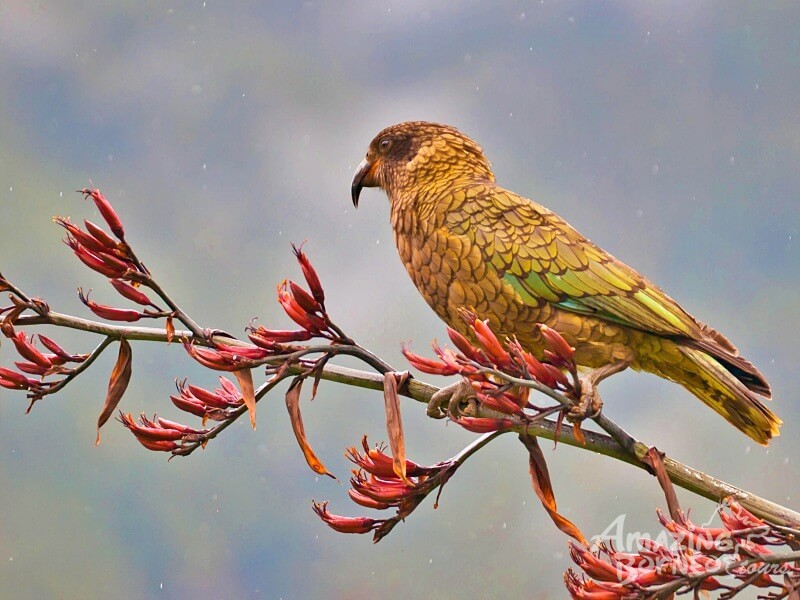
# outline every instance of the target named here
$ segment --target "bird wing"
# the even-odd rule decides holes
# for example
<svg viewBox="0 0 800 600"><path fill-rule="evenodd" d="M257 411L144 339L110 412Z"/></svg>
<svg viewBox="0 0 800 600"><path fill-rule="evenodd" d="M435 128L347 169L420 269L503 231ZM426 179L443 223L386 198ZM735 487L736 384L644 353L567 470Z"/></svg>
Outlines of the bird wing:
<svg viewBox="0 0 800 600"><path fill-rule="evenodd" d="M718 343L735 353L735 348L722 336L698 322L656 286L634 270L586 239L556 214L533 202L485 181L464 195L466 201L446 214L446 226L455 233L467 236L483 250L486 261L518 292L525 303L539 306L549 303L571 312L596 316L622 325L657 334L698 340L719 337Z"/></svg>

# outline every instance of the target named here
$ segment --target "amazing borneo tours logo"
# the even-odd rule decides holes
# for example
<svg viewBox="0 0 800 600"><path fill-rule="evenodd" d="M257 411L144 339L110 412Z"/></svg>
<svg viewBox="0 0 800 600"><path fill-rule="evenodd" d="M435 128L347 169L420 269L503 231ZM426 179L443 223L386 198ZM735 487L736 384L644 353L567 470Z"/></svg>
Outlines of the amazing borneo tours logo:
<svg viewBox="0 0 800 600"><path fill-rule="evenodd" d="M719 504L709 518L700 525L693 523L680 511L671 518L659 511L658 518L663 528L654 536L650 532L630 531L626 528L627 514L620 514L599 534L591 538L591 549L581 556L583 564L592 556L613 568L603 570L609 572L616 571L618 581L622 584L639 583L653 579L653 583L665 577L697 576L704 572L708 575L719 576L729 575L740 579L786 575L795 571L789 563L774 563L762 560L770 553L765 544L770 544L770 527L762 521L748 522L741 520L732 521L723 510L731 505L724 502ZM722 527L711 525L716 515L722 518Z"/></svg>

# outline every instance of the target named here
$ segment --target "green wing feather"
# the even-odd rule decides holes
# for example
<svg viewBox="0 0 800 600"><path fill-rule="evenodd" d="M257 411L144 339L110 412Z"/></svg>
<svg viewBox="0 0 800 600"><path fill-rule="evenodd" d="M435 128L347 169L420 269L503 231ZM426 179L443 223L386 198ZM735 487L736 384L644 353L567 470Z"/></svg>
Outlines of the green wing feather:
<svg viewBox="0 0 800 600"><path fill-rule="evenodd" d="M482 184L483 193L474 194L472 201L447 214L447 226L455 232L468 236L483 249L487 261L520 295L524 302L534 305L549 303L578 314L593 315L629 327L661 335L700 339L704 338L702 326L656 286L638 273L589 241L558 216L536 203L491 184Z"/></svg>

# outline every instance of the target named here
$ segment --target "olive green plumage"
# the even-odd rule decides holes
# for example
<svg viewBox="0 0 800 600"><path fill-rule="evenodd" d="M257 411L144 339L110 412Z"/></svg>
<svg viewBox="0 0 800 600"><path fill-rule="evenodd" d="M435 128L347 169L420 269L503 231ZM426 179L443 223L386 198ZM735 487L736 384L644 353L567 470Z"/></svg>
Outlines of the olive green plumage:
<svg viewBox="0 0 800 600"><path fill-rule="evenodd" d="M650 372L681 384L739 429L762 445L779 433L780 420L760 400L770 397L770 386L754 366L744 359L725 337L692 317L649 280L590 242L552 211L496 185L491 168L479 145L451 127L427 122L409 122L390 127L377 134L354 178L352 189L355 204L362 187L380 186L389 196L391 221L397 246L407 271L429 305L450 326L468 335L458 309L471 308L501 335L516 336L527 350L541 356L542 346L536 323L544 323L560 332L575 349L578 364L591 369L624 360L633 368Z"/></svg>

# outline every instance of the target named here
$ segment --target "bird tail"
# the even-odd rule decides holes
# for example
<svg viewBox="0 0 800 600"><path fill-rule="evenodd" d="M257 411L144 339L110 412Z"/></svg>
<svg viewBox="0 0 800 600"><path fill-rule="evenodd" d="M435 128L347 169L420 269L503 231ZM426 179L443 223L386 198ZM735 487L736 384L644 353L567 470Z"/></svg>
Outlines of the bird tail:
<svg viewBox="0 0 800 600"><path fill-rule="evenodd" d="M678 365L669 365L664 375L680 383L734 426L760 444L766 446L772 437L779 435L779 428L782 422L762 401L769 393L769 387L755 368L740 357L717 358L699 348L677 344L682 359ZM672 372L677 366L683 373L677 374ZM735 358L736 365L728 364L731 358ZM760 381L752 381L754 372ZM743 364L748 372L741 373ZM753 388L765 395L759 395Z"/></svg>

